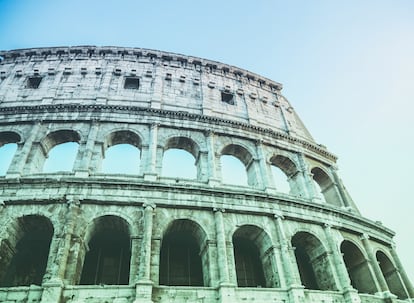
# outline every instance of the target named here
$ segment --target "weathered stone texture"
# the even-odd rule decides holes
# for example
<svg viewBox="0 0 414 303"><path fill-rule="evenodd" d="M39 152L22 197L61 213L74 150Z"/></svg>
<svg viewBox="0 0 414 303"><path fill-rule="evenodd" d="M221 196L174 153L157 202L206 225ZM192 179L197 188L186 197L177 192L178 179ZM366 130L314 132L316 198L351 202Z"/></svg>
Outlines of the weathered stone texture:
<svg viewBox="0 0 414 303"><path fill-rule="evenodd" d="M393 232L381 225L362 217L337 174L336 157L314 141L288 101L282 96L280 84L244 70L213 61L153 50L110 47L72 47L31 49L0 52L0 146L15 142L17 150L6 173L0 180L0 302L118 303L211 302L275 302L279 303L324 302L366 303L412 301L414 290L393 248ZM140 150L141 158L136 174L107 174L101 170L108 148L118 144L131 144ZM163 153L171 148L182 149L194 156L197 173L194 179L174 178L162 176ZM72 171L44 173L42 168L54 146L67 142L77 142L79 147ZM246 186L229 185L222 181L221 155L233 155L245 165L248 182ZM38 242L47 243L44 258L39 254L31 271L23 266L25 249L36 250ZM290 193L280 192L272 174L272 165L277 167L287 176ZM185 260L181 265L170 260ZM36 266L44 263L43 271Z"/></svg>

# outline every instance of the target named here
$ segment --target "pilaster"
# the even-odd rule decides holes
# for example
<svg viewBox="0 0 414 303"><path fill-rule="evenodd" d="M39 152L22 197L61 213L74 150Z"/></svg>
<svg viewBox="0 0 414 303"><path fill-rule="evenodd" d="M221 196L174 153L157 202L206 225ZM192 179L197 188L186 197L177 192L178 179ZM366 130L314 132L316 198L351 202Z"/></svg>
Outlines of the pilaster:
<svg viewBox="0 0 414 303"><path fill-rule="evenodd" d="M215 137L214 132L210 131L207 131L206 134L207 151L208 155L208 173L207 171L208 179L208 184L211 186L216 186L220 184L220 179L218 173L218 169L216 156L215 151Z"/></svg>
<svg viewBox="0 0 414 303"><path fill-rule="evenodd" d="M84 144L80 144L78 153L77 158L74 165L75 176L82 177L87 177L90 173L92 168L90 166L94 149L95 142L97 137L99 127L99 123L97 121L93 121L90 127L87 140Z"/></svg>
<svg viewBox="0 0 414 303"><path fill-rule="evenodd" d="M156 181L158 175L156 170L157 160L157 151L158 131L159 125L155 123L154 123L150 125L149 134L148 139L149 137L148 147L145 158L144 156L143 158L144 162L144 180L149 181Z"/></svg>
<svg viewBox="0 0 414 303"><path fill-rule="evenodd" d="M284 276L286 280L285 283L286 284L290 300L291 303L299 303L303 302L304 298L304 288L301 283L297 266L294 266L294 262L296 262L296 258L294 253L294 249L291 245L289 241L287 240L284 228L284 216L280 213L276 213L274 217L275 219L276 229L279 242L281 246L281 256L283 267Z"/></svg>
<svg viewBox="0 0 414 303"><path fill-rule="evenodd" d="M391 255L396 265L396 267L400 275L404 285L409 295L409 298L414 299L414 288L400 260L396 251L395 245L393 244L390 250Z"/></svg>
<svg viewBox="0 0 414 303"><path fill-rule="evenodd" d="M22 146L20 145L16 152L16 155L14 156L6 175L6 178L16 178L20 177L23 173L23 169L29 170L25 168L30 154L33 154L33 144L39 132L41 125L41 120L34 123L29 135L24 142ZM29 164L30 167L33 164Z"/></svg>
<svg viewBox="0 0 414 303"><path fill-rule="evenodd" d="M339 249L334 240L334 233L330 224L324 224L324 230L325 236L329 249L329 254L331 261L333 265L333 269L337 280L337 283L342 292L345 302L350 303L357 303L361 301L357 292L352 286L348 273L347 269Z"/></svg>
<svg viewBox="0 0 414 303"><path fill-rule="evenodd" d="M216 232L217 242L217 265L219 269L219 273L220 279L219 285L225 285L229 284L229 278L228 259L226 251L226 241L225 237L224 228L223 215L224 209L217 209L213 209L214 213L215 221Z"/></svg>
<svg viewBox="0 0 414 303"><path fill-rule="evenodd" d="M380 293L389 293L389 289L377 260L373 252L373 250L369 240L369 236L367 234L363 234L360 238L364 247L365 251L366 251L369 262L368 263L369 267L372 268L373 274L374 272L373 278L377 288Z"/></svg>
<svg viewBox="0 0 414 303"><path fill-rule="evenodd" d="M142 241L141 250L140 261L138 265L138 280L136 284L136 294L135 303L152 303L152 292L153 282L150 278L151 268L151 250L153 223L153 217L154 213L155 205L151 204L143 204L144 219L144 225Z"/></svg>

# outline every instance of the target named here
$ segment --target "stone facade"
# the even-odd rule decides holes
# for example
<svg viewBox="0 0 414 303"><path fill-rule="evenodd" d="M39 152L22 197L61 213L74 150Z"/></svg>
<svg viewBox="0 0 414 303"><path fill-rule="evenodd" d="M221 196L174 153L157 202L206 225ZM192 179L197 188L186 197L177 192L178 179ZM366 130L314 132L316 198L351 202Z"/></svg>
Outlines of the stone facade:
<svg viewBox="0 0 414 303"><path fill-rule="evenodd" d="M63 47L19 50L0 52L0 148L13 144L17 147L8 169L0 180L0 301L5 303L36 302L83 302L146 303L183 302L192 303L229 302L287 303L318 302L411 302L414 290L395 252L392 231L361 216L337 174L336 157L323 146L316 144L288 101L281 94L282 85L239 68L204 59L146 49L110 47ZM119 144L129 144L139 149L141 157L138 174L109 174L102 171L102 163L109 148ZM194 179L164 177L161 172L164 152L171 148L185 150L194 157L197 174ZM72 170L67 172L44 172L43 167L52 148L67 142L78 142L78 151ZM247 177L246 187L223 183L220 157L224 155L234 156L245 165ZM272 174L272 166L277 167L286 175L290 188L289 194L279 191Z"/></svg>

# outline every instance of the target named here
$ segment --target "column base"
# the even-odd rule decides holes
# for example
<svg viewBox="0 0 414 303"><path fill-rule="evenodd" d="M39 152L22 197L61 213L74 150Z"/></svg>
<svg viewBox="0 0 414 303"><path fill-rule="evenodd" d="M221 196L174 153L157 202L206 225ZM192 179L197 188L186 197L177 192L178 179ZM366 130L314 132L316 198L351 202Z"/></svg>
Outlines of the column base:
<svg viewBox="0 0 414 303"><path fill-rule="evenodd" d="M47 281L42 284L43 290L43 291L40 303L57 303L61 302L63 292L64 284L62 280L57 278L56 279L52 279Z"/></svg>
<svg viewBox="0 0 414 303"><path fill-rule="evenodd" d="M353 288L347 288L343 290L343 296L346 303L360 303L361 301L361 300L358 294L357 290L356 290Z"/></svg>
<svg viewBox="0 0 414 303"><path fill-rule="evenodd" d="M288 287L288 290L289 302L296 303L301 303L305 302L304 287L303 285L299 285L293 284Z"/></svg>
<svg viewBox="0 0 414 303"><path fill-rule="evenodd" d="M216 187L220 185L221 183L220 179L216 178L209 178L208 181L208 185L212 187Z"/></svg>
<svg viewBox="0 0 414 303"><path fill-rule="evenodd" d="M384 302L387 303L392 303L397 302L397 299L398 297L390 292L391 291L383 291L385 292L380 292L376 293L376 295L382 298L383 298Z"/></svg>
<svg viewBox="0 0 414 303"><path fill-rule="evenodd" d="M236 286L235 285L228 282L221 282L218 288L219 298L219 302L222 303L233 303L237 301L235 294L235 290Z"/></svg>
<svg viewBox="0 0 414 303"><path fill-rule="evenodd" d="M139 280L136 284L136 297L133 303L153 303L152 298L152 291L153 285L154 283L150 280L146 280L142 279L144 280Z"/></svg>
<svg viewBox="0 0 414 303"><path fill-rule="evenodd" d="M154 182L157 181L158 177L158 174L154 173L144 173L144 181Z"/></svg>
<svg viewBox="0 0 414 303"><path fill-rule="evenodd" d="M89 171L87 170L77 170L79 171L75 171L75 177L82 177L84 178L89 177Z"/></svg>

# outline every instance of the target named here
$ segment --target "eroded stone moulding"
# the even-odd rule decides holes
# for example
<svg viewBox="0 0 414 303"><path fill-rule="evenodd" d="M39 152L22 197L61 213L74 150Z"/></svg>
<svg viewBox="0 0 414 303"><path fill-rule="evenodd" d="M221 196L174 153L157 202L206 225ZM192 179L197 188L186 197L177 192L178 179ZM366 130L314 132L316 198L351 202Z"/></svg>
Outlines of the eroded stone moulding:
<svg viewBox="0 0 414 303"><path fill-rule="evenodd" d="M410 301L414 294L413 288L395 251L392 240L394 233L385 227L362 217L337 173L336 156L315 142L289 102L281 93L281 84L239 68L210 60L153 50L134 48L81 46L71 47L27 49L0 52L0 243L0 301L9 303L28 302L158 302L259 302L387 302ZM177 169L168 169L175 161L181 161ZM123 167L121 161L128 153L128 163ZM234 169L225 159L234 160Z"/></svg>

